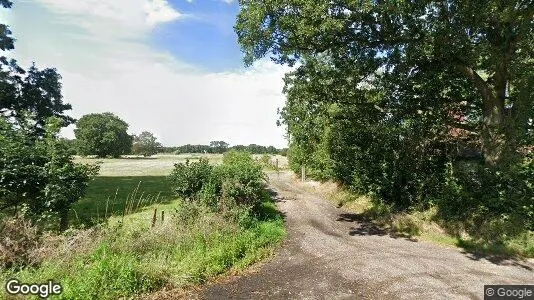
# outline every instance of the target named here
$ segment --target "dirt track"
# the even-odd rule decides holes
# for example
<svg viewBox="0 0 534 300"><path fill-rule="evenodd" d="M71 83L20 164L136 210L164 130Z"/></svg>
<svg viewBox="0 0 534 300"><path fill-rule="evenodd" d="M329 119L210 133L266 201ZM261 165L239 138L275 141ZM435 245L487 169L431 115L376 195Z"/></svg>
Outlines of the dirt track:
<svg viewBox="0 0 534 300"><path fill-rule="evenodd" d="M336 208L329 202L307 192L295 182L289 173L284 173L279 176L270 175L271 188L277 193L278 207L286 217L289 238L276 256L252 273L206 286L198 296L202 299L474 299L483 299L483 284L534 284L534 264L530 261L499 260L477 257L457 249L438 246L423 242L417 242L402 238L393 238L377 228L359 220L358 216Z"/></svg>

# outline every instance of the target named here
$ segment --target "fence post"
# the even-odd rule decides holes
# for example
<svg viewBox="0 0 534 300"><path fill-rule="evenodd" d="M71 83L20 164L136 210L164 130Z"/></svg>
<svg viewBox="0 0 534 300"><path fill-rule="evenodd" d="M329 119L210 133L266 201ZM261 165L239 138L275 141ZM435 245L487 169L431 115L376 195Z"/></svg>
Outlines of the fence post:
<svg viewBox="0 0 534 300"><path fill-rule="evenodd" d="M161 221L163 224L164 220L164 212L162 209L161 214Z"/></svg>
<svg viewBox="0 0 534 300"><path fill-rule="evenodd" d="M157 207L154 211L154 214L152 220L152 226L150 227L155 227L156 222L157 218Z"/></svg>
<svg viewBox="0 0 534 300"><path fill-rule="evenodd" d="M301 178L302 182L305 182L305 177L306 179L305 172L305 165L302 165L301 170Z"/></svg>

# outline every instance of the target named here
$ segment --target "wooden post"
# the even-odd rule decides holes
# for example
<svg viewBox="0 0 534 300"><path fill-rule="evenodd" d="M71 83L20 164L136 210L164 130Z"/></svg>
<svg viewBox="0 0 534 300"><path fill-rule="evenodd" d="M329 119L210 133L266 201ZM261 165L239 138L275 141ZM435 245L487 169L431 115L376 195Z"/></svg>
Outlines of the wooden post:
<svg viewBox="0 0 534 300"><path fill-rule="evenodd" d="M301 172L301 178L302 182L305 182L305 177L306 179L305 172L305 165L302 165Z"/></svg>
<svg viewBox="0 0 534 300"><path fill-rule="evenodd" d="M164 212L162 209L161 214L161 221L163 224L164 220Z"/></svg>
<svg viewBox="0 0 534 300"><path fill-rule="evenodd" d="M156 222L157 218L157 207L154 211L154 213L152 221L152 226L150 227L155 227Z"/></svg>
<svg viewBox="0 0 534 300"><path fill-rule="evenodd" d="M280 173L279 166L279 160L280 159L276 158L276 169L278 177L279 177Z"/></svg>

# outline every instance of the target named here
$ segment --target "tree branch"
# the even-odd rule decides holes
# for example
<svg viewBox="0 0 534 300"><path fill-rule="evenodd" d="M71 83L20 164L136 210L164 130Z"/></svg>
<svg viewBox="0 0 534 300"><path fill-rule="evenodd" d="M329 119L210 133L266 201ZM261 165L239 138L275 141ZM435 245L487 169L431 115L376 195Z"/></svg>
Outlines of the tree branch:
<svg viewBox="0 0 534 300"><path fill-rule="evenodd" d="M492 99L496 97L486 81L483 80L477 72L472 69L472 68L457 62L454 63L454 67L469 79L471 80L477 89L482 95L486 99Z"/></svg>

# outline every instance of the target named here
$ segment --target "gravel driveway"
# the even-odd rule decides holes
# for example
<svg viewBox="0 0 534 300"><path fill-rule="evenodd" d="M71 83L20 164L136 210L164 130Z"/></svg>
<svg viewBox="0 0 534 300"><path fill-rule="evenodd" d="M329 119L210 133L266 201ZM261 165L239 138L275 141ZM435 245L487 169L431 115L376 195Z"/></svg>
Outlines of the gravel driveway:
<svg viewBox="0 0 534 300"><path fill-rule="evenodd" d="M483 299L483 284L534 284L534 265L533 261L499 260L477 257L457 249L413 241L405 238L394 238L377 228L361 220L358 216L336 208L329 202L304 190L288 172L278 175L270 175L271 188L277 193L277 204L286 219L289 236L277 255L252 272L206 286L197 296L203 299Z"/></svg>

